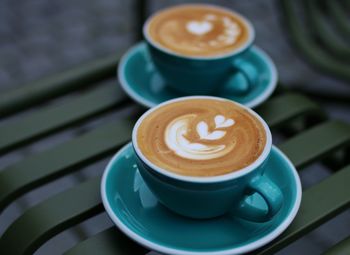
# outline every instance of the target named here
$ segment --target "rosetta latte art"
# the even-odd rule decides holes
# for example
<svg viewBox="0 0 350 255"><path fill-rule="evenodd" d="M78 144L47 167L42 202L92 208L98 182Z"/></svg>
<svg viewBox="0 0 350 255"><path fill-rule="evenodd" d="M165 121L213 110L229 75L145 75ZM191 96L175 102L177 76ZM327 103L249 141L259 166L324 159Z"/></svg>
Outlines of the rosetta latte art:
<svg viewBox="0 0 350 255"><path fill-rule="evenodd" d="M231 101L202 98L198 99L192 99L182 100L164 105L152 111L142 120L137 132L137 143L144 156L154 164L169 171L188 176L215 176L239 170L254 162L262 152L266 143L266 135L264 127L259 120L246 110Z"/></svg>
<svg viewBox="0 0 350 255"><path fill-rule="evenodd" d="M203 160L217 158L222 156L228 153L226 144L214 145L205 143L206 139L211 141L220 139L225 136L226 132L225 130L216 130L209 132L208 128L208 124L204 121L200 121L196 126L196 130L200 140L199 142L191 142L186 138L191 120L196 117L194 114L189 114L177 118L170 123L167 127L165 133L165 140L168 147L181 157L196 160ZM230 119L225 119L225 117L221 115L216 115L214 119L215 123L215 128L226 128L234 125L234 120Z"/></svg>

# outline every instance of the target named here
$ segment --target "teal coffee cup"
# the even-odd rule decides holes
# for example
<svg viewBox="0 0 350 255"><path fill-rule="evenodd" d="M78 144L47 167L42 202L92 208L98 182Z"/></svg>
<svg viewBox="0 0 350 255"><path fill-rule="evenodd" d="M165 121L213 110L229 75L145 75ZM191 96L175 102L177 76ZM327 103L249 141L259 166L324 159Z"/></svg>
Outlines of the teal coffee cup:
<svg viewBox="0 0 350 255"><path fill-rule="evenodd" d="M132 135L132 144L136 155L138 168L143 179L151 191L164 206L176 213L187 217L199 219L205 219L219 216L228 213L247 220L257 222L264 222L269 220L278 212L282 205L283 201L283 196L281 190L273 181L263 174L267 160L271 151L272 143L272 138L269 128L266 123L257 113L246 107L221 98L206 96L191 96L179 98L165 102L149 110L141 116L134 127ZM191 176L179 174L164 168L150 160L145 151L141 149L138 138L144 134L140 131L140 125L147 119L158 109L164 109L170 104L187 101L193 105L197 105L194 99L218 100L224 102L229 102L238 106L256 118L261 125L266 138L262 151L252 163L236 171L229 172L225 174L213 176ZM258 194L262 199L264 207L259 208L249 202L251 194ZM152 125L161 132L162 129L157 122L152 120ZM169 118L169 114L163 113L162 118ZM163 137L163 133L159 133L156 137ZM206 107L211 108L210 102ZM181 111L186 113L186 108ZM147 144L146 148L151 145ZM214 108L209 111L214 111Z"/></svg>
<svg viewBox="0 0 350 255"><path fill-rule="evenodd" d="M247 93L256 82L258 74L253 66L241 56L252 46L255 35L254 29L251 23L245 18L239 14L231 10L224 8L206 4L184 4L156 12L155 14L148 18L144 25L143 30L144 37L147 43L151 59L157 70L166 82L167 85L173 89L189 95L201 94L206 95L210 94L223 87L227 90L237 94ZM187 47L180 35L178 39L179 43L175 41L179 31L174 31L174 36L169 32L173 21L175 27L176 18L168 20L167 15L172 15L178 12L183 14L178 22L187 22L187 27L194 27L196 32L204 32L210 28L214 29L205 34L193 35L186 39ZM237 34L244 35L244 38L239 40L235 37L225 37L227 34L219 35L213 35L215 28L220 26L221 18L224 25L226 19L227 26L232 28L232 31L227 33L237 36ZM220 40L228 43L233 40L237 39L237 45L230 47L223 47L220 51ZM198 9L205 10L208 14L200 16L190 15ZM201 45L209 51L202 52L194 47L191 53L191 46L196 46L194 43ZM239 84L231 81L235 79L231 79L237 75L241 75L244 80ZM166 28L161 27L159 32L151 32L157 29L161 24L169 24ZM233 20L231 25L227 20L231 16L236 19L237 25ZM182 29L180 32L186 35L187 30ZM216 20L206 19L215 16ZM182 49L176 46L184 44ZM225 31L229 31L228 27ZM217 16L214 15L218 12Z"/></svg>

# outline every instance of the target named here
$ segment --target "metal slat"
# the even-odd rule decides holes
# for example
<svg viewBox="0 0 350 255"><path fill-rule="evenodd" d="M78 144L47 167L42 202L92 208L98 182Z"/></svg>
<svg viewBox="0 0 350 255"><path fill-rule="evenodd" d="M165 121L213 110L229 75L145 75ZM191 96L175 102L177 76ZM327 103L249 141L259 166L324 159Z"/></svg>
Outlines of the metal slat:
<svg viewBox="0 0 350 255"><path fill-rule="evenodd" d="M101 156L119 146L129 140L133 122L121 123L117 122L108 126L99 128L79 138L79 137L40 154L31 156L18 163L8 167L0 172L0 211L6 207L12 201L26 192L53 179L72 171L72 169L76 169L76 164L82 164L89 161L89 157L95 158ZM258 109L259 112L271 127L278 126L281 122L285 122L299 116L309 117L310 116L321 116L323 115L318 106L303 96L295 94L286 94L270 100ZM116 137L116 131L118 127L123 130L119 137ZM66 154L70 152L63 161L59 159ZM107 139L111 138L115 137L115 139Z"/></svg>
<svg viewBox="0 0 350 255"><path fill-rule="evenodd" d="M20 255L33 254L38 247L46 240L70 226L90 217L90 215L100 213L103 209L100 203L100 194L99 190L100 182L100 176L93 179L52 197L44 202L30 209L21 217L13 223L0 239L0 250L2 254ZM19 228L22 231L18 232ZM37 223L39 219L40 224Z"/></svg>
<svg viewBox="0 0 350 255"><path fill-rule="evenodd" d="M96 177L77 186L52 197L44 202L28 210L20 219L16 221L0 239L0 251L5 254L20 255L33 254L44 242L65 229L103 211L102 205L100 202L100 177ZM113 254L140 254L146 250L139 246L119 232L116 232L113 228L113 235L109 234L101 239L102 243L104 241L113 245ZM40 224L34 220L37 216L40 220ZM16 232L20 229L24 230L20 233ZM84 248L89 250L89 246ZM97 249L103 249L102 246Z"/></svg>
<svg viewBox="0 0 350 255"><path fill-rule="evenodd" d="M288 154L293 164L299 167L302 167L310 161L316 159L314 158L320 159L329 153L339 148L350 144L350 125L346 123L339 121L331 121L324 123L305 131L299 135L292 138L287 141L279 146L281 150Z"/></svg>
<svg viewBox="0 0 350 255"><path fill-rule="evenodd" d="M127 98L119 86L115 86L115 84L111 84L108 87L95 90L77 98L71 99L62 105L47 107L21 119L10 122L0 126L0 133L3 134L0 138L0 153L3 153L43 136L47 135L60 129L81 121L105 111L121 103L126 102ZM276 97L256 109L258 113L264 116L270 126L275 127L284 122L298 116L309 116L320 119L324 118L324 114L320 110L319 106L307 98L301 95L293 93L289 93L284 95Z"/></svg>
<svg viewBox="0 0 350 255"><path fill-rule="evenodd" d="M107 78L115 76L117 62L121 55L120 53L119 53L112 56L110 56L76 67L55 75L31 83L14 90L6 92L2 91L0 95L0 117L17 112L18 111L27 108L44 101L64 94L89 85Z"/></svg>
<svg viewBox="0 0 350 255"><path fill-rule="evenodd" d="M143 254L147 253L147 249L139 245L125 235L120 231L116 230L116 228L112 227L105 231L99 233L90 238L88 242L82 242L77 247L64 254L67 255L82 254L87 255L91 254L92 255L97 255L95 254L104 255L131 255L135 254L136 255ZM106 249L104 248L109 247Z"/></svg>
<svg viewBox="0 0 350 255"><path fill-rule="evenodd" d="M294 93L286 93L280 96L277 96L258 107L256 111L263 117L270 127L276 128L297 117L309 117L321 120L325 119L325 114L317 104L306 97L300 94Z"/></svg>
<svg viewBox="0 0 350 255"><path fill-rule="evenodd" d="M117 149L124 144L130 139L132 128L134 121L120 120L109 124L53 148L27 158L22 161L7 168L0 172L0 211L16 198L37 187L58 177L73 171L100 158Z"/></svg>
<svg viewBox="0 0 350 255"><path fill-rule="evenodd" d="M350 187L349 183L350 179L350 166L347 166L323 181L305 191L303 195L300 209L297 216L290 227L276 240L258 252L255 252L256 255L263 255L272 254L319 226L323 223L340 213L342 211L349 207L350 203Z"/></svg>
<svg viewBox="0 0 350 255"><path fill-rule="evenodd" d="M139 244L132 241L121 232L114 227L112 227L95 235L81 242L63 254L66 255L97 255L95 254L104 255L120 255L141 254L145 254L149 251L146 249L141 247ZM125 245L125 250L120 251L119 246L123 244L123 239L129 239L130 246ZM144 249L137 253L132 252L136 249Z"/></svg>
<svg viewBox="0 0 350 255"><path fill-rule="evenodd" d="M323 49L319 48L317 44L311 40L308 34L304 30L300 29L306 26L300 22L300 21L295 14L293 3L293 1L289 0L283 0L279 1L284 18L289 31L289 34L294 43L307 59L309 62L322 71L336 76L347 81L350 81L350 65L342 63L333 58L329 55L325 53Z"/></svg>
<svg viewBox="0 0 350 255"><path fill-rule="evenodd" d="M17 236L11 233L24 233L19 237L25 240L20 242L26 243L26 239L32 240L31 236L26 236L25 229L27 224L22 224L16 223L24 220L34 222L39 226L32 228L37 230L38 233L31 233L31 235L36 236L45 236L46 240L43 238L37 240L36 247L38 247L51 237L50 234L51 229L56 227L57 223L54 221L37 221L35 215L27 216L27 213L25 213L13 223L5 233L4 236L11 236L6 238L6 242L3 242L3 247L8 251L15 251L19 248L10 246L12 245L17 246L18 234ZM303 153L310 153L310 155L305 156L303 155L301 159L295 158L293 159L300 165L304 165L313 161L319 158L319 155L316 155L312 152L307 150ZM304 138L316 139L324 142L318 146L326 147L328 141L321 139L312 135L313 134L309 134ZM45 203L47 206L51 206L51 198L42 203L40 209L40 214L45 213ZM339 126L334 126L333 129L334 130L324 129L324 132L332 131L333 136L337 141L337 135ZM99 249L99 255L103 248L104 250L113 249L113 244L111 247L107 246L99 246L95 249ZM304 140L299 143L302 145L316 142L313 140ZM100 200L93 200L91 207L96 206L100 206ZM70 208L66 206L66 204L63 200L61 205L55 204L56 206L65 207L66 211L70 210ZM334 207L324 207L327 208L332 208L327 210L339 212L341 210ZM287 152L292 150L285 144L284 149ZM79 207L80 199L76 199L76 207L80 208ZM85 192L86 193L81 193L82 199L89 193ZM94 239L97 244L105 238L100 238L98 242ZM329 151L333 151L334 148L327 147ZM312 129L317 133L319 133L319 129ZM71 219L67 216L66 220L68 223ZM32 247L28 247L23 249L28 249L33 250ZM349 177L347 175L341 180L344 180ZM67 199L68 199L70 193L66 193ZM91 213L90 218L96 214ZM293 143L289 146L295 146L295 143ZM346 197L347 201L350 199L347 195ZM337 148L340 147L337 145L333 145ZM50 214L48 212L47 216L48 218ZM16 253L9 253L14 255L18 253ZM66 227L71 227L73 224L70 225ZM299 136L303 136L303 132ZM340 142L340 144L344 144L344 142ZM69 215L67 211L66 213L66 215ZM62 224L61 220L59 224ZM11 239L12 241L8 240Z"/></svg>
<svg viewBox="0 0 350 255"><path fill-rule="evenodd" d="M58 106L56 105L42 109L20 119L12 121L1 126L0 127L0 153L3 153L22 145L61 129L66 128L70 125L75 124L108 110L128 100L126 96L119 86L115 86L115 80L106 87L96 89L76 98L69 99L69 100Z"/></svg>
<svg viewBox="0 0 350 255"><path fill-rule="evenodd" d="M341 31L343 36L347 38L349 41L350 37L350 25L348 19L347 15L346 17L346 12L343 11L343 9L340 4L339 1L333 0L335 1L325 1L325 2L332 17L339 30L340 31Z"/></svg>
<svg viewBox="0 0 350 255"><path fill-rule="evenodd" d="M350 236L346 238L338 243L334 246L327 250L323 255L345 255L350 254Z"/></svg>
<svg viewBox="0 0 350 255"><path fill-rule="evenodd" d="M323 45L332 53L339 59L349 62L350 58L350 47L344 43L341 43L340 38L335 37L334 34L330 33L329 29L326 28L325 20L324 16L320 10L320 8L315 0L311 0L307 1L303 1L307 11L307 17L310 22L312 28L312 32L321 40ZM336 1L331 1L334 2Z"/></svg>
<svg viewBox="0 0 350 255"><path fill-rule="evenodd" d="M7 92L2 91L0 95L0 117L5 116L52 98L86 86L115 75L118 61L126 49L122 49L112 55L72 68L61 73L31 83L14 90ZM136 4L133 9L137 10L137 27L138 33L136 39L139 40L143 39L142 28L147 15L148 0L140 0L135 3Z"/></svg>
<svg viewBox="0 0 350 255"><path fill-rule="evenodd" d="M137 38L140 40L144 39L143 38L143 26L146 20L148 15L148 11L149 1L147 0L139 0L136 2L136 6L134 8L137 12L135 16L135 17L137 20L136 25L137 23L136 31L137 29Z"/></svg>

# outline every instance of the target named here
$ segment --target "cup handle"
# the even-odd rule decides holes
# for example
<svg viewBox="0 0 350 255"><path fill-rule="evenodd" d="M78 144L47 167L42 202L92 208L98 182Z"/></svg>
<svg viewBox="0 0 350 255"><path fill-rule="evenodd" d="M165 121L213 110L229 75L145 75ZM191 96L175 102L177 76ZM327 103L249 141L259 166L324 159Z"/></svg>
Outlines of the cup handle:
<svg viewBox="0 0 350 255"><path fill-rule="evenodd" d="M242 59L232 61L232 67L234 72L236 73L240 73L244 78L246 82L244 84L240 84L234 83L235 76L234 75L228 78L227 83L226 81L226 86L229 90L234 91L234 93L242 95L248 93L253 87L257 80L257 73L255 68L252 64L245 60L241 58Z"/></svg>
<svg viewBox="0 0 350 255"><path fill-rule="evenodd" d="M236 209L235 214L239 217L250 221L257 222L264 222L268 221L279 211L282 206L283 202L283 196L282 192L279 187L266 176L259 176L252 180L249 184L247 192L249 195L244 198L240 203ZM268 210L266 211L254 206L247 202L248 196L257 193L265 200L265 203L267 204Z"/></svg>

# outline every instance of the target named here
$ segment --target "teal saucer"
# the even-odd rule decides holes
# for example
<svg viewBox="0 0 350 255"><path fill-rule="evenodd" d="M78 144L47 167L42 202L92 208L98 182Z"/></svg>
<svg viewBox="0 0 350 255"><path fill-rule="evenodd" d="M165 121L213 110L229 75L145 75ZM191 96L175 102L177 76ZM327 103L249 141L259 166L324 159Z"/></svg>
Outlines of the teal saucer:
<svg viewBox="0 0 350 255"><path fill-rule="evenodd" d="M120 61L118 69L118 76L122 87L128 95L136 101L145 106L150 108L167 100L183 96L185 95L169 88L155 68L150 57L146 44L143 41L127 51ZM246 61L248 61L259 75L252 89L247 93L243 95L234 95L233 92L224 88L210 95L227 98L240 103L252 108L262 103L271 95L275 88L277 83L277 74L275 66L271 60L264 51L253 45L242 57ZM236 83L241 83L246 81L239 74L230 78L231 82Z"/></svg>
<svg viewBox="0 0 350 255"><path fill-rule="evenodd" d="M116 154L109 163L102 178L101 189L102 198L105 209L113 221L121 231L141 245L153 250L168 254L216 254L220 255L227 254L238 254L251 251L268 243L282 233L290 224L296 215L300 205L301 197L301 187L298 175L294 167L282 152L273 146L266 168L266 175L279 185L284 195L285 201L280 211L271 221L264 223L253 223L235 217L229 214L208 220L196 220L180 216L171 212L160 204L144 183L139 173L131 143L129 143ZM256 207L264 207L260 197L253 195L250 200Z"/></svg>

